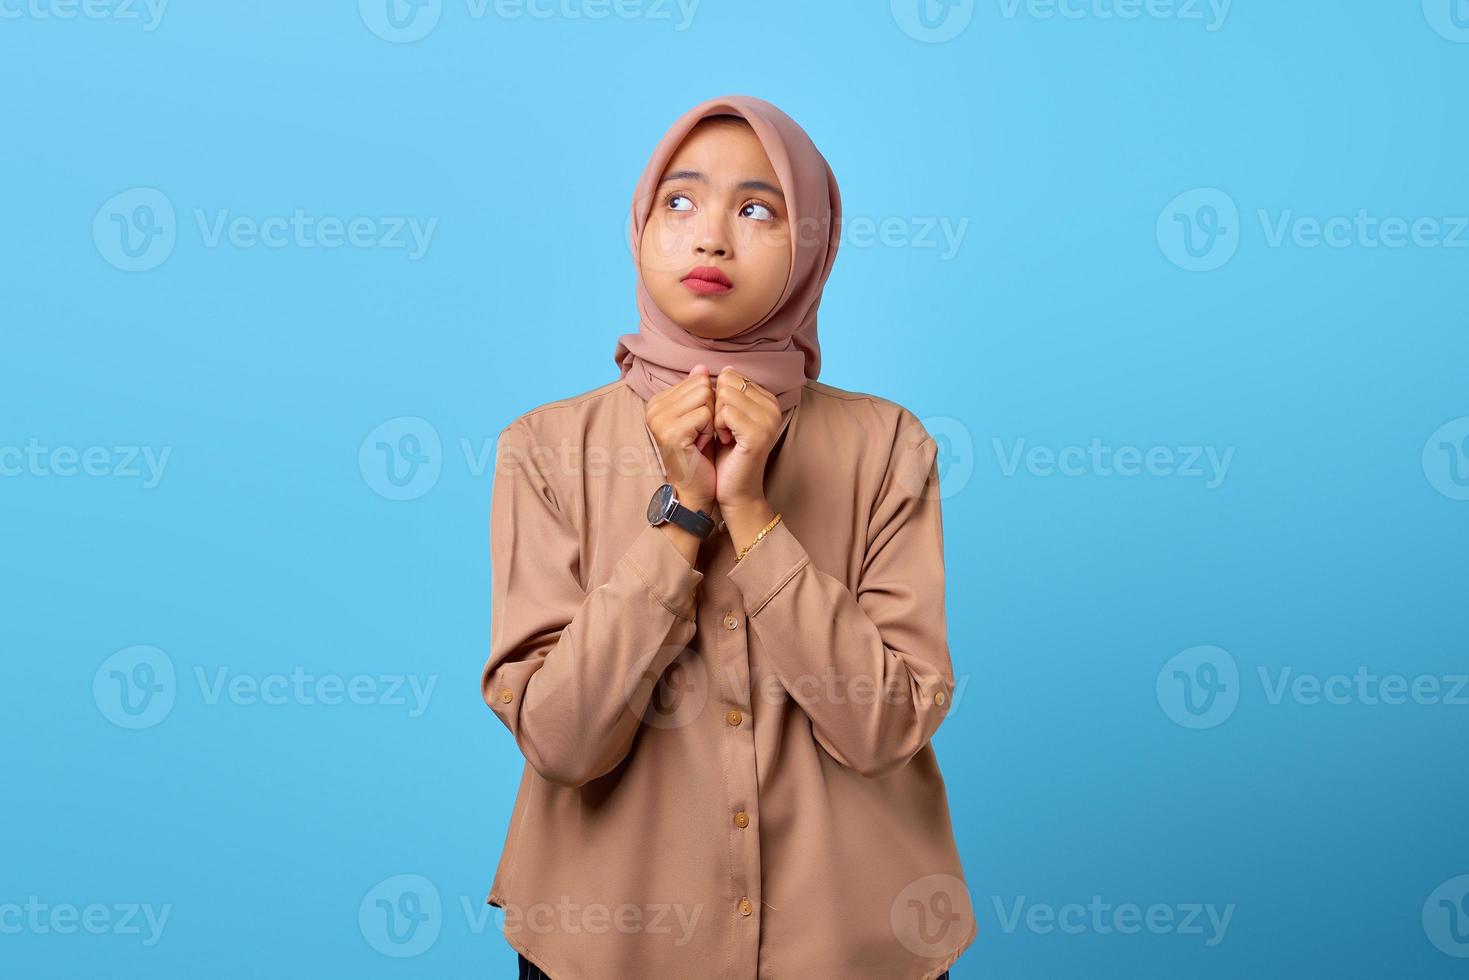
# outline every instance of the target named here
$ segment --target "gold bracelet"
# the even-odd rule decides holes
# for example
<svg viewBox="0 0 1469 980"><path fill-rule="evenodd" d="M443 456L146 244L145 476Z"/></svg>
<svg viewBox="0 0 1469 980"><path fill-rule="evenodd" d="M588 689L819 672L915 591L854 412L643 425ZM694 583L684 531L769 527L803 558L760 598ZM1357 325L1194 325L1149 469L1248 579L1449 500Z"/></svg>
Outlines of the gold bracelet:
<svg viewBox="0 0 1469 980"><path fill-rule="evenodd" d="M781 519L781 514L777 513L771 521L760 531L752 542L743 548L735 558L734 563L736 564L771 530L772 530Z"/></svg>

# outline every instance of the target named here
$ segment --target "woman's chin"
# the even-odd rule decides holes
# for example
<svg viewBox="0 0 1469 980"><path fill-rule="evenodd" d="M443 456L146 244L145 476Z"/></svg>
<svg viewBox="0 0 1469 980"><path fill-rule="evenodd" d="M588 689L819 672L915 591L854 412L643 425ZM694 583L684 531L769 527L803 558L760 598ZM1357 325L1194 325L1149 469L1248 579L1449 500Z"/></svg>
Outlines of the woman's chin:
<svg viewBox="0 0 1469 980"><path fill-rule="evenodd" d="M739 332L739 328L731 325L720 319L696 316L686 316L682 318L676 316L672 318L677 324L690 333L705 339L717 340L727 338Z"/></svg>

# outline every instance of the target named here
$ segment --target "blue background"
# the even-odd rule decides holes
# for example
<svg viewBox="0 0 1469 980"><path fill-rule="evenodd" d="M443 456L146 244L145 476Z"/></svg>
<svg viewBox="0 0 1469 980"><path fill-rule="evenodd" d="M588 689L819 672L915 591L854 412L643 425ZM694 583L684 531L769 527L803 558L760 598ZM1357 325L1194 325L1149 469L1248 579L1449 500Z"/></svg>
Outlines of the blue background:
<svg viewBox="0 0 1469 980"><path fill-rule="evenodd" d="M424 38L399 43L370 4L172 2L160 21L57 16L56 0L12 0L0 22L1 447L5 630L0 720L6 739L0 903L172 905L162 937L0 930L0 971L11 976L510 976L515 960L484 906L523 761L477 688L489 638L488 510L495 434L525 409L612 381L615 336L634 327L633 271L624 236L632 183L660 134L692 103L733 91L771 99L806 127L838 173L848 220L892 221L889 243L845 241L822 306L823 381L901 402L943 435L950 642L961 693L936 741L981 934L953 977L1461 977L1469 947L1422 917L1430 893L1468 871L1464 705L1273 702L1258 674L1464 674L1465 465L1467 248L1273 245L1259 216L1441 218L1467 215L1469 45L1444 4L1237 2L1227 15L1104 17L1111 0L1073 0L1074 20L995 0L949 11L955 37L933 41L905 5L702 0L689 23L655 17L482 16L451 0ZM436 220L428 249L210 244L195 214L263 219L300 210L314 217ZM1234 906L1226 935L1008 929L999 909L1087 902ZM409 675L434 686L428 704L265 704L208 694L219 673L257 680L299 669L316 676ZM1234 453L1224 479L1005 466L1019 439L1028 447L1208 447ZM399 959L358 911L385 879L421 874L442 900L433 941ZM1238 670L1232 711L1183 724L1170 657L1214 644ZM175 210L173 247L148 271L126 271L110 215L141 219L136 188L155 188ZM433 478L403 501L363 441L383 423L441 439L419 445ZM140 657L175 669L171 708L136 731L109 685ZM107 450L94 476L16 455L28 445ZM965 225L958 251L923 246L922 224ZM170 452L155 486L124 447ZM1218 268L1185 269L1202 241ZM1167 229L1216 232L1180 245Z"/></svg>

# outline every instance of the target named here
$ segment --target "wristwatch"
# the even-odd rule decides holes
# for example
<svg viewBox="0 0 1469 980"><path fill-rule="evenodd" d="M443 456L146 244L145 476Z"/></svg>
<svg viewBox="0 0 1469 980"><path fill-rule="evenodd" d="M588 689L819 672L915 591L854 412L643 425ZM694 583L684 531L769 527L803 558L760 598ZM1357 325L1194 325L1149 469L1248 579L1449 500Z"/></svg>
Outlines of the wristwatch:
<svg viewBox="0 0 1469 980"><path fill-rule="evenodd" d="M670 522L688 531L701 539L706 539L714 530L716 525L712 517L700 510L691 509L682 505L676 498L674 488L671 483L664 483L654 491L647 508L648 523L655 526Z"/></svg>

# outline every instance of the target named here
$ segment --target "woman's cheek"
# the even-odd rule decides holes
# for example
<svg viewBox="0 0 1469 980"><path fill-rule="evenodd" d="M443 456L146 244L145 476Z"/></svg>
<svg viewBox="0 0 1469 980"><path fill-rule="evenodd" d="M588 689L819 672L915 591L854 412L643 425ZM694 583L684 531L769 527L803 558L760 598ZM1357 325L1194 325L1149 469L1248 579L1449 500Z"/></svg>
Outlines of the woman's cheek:
<svg viewBox="0 0 1469 980"><path fill-rule="evenodd" d="M686 263L684 257L688 253L692 235L687 228L675 227L661 222L647 228L643 237L643 246L641 250L641 260L644 271L669 273L677 271Z"/></svg>

